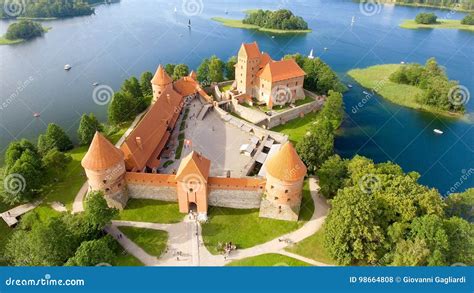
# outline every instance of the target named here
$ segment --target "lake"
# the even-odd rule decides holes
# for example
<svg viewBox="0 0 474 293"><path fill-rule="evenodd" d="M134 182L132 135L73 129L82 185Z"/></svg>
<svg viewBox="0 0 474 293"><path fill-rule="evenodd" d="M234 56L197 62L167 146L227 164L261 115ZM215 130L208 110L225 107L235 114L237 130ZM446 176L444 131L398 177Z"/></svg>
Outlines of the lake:
<svg viewBox="0 0 474 293"><path fill-rule="evenodd" d="M229 3L222 1L183 1L123 0L119 3L97 7L95 15L62 20L46 21L44 25L52 28L45 36L27 43L11 46L0 46L0 151L4 151L10 141L19 138L35 139L50 122L58 123L74 136L82 113L93 112L102 120L106 120L106 106L93 100L94 81L118 91L122 81L132 75L138 75L147 70L154 72L158 64L185 63L195 69L203 59L214 54L225 60L236 53L241 43L257 41L262 49L276 59L286 54L298 52L308 54L311 49L337 72L345 82L355 84L345 95L346 117L336 143L337 152L345 157L361 154L379 162L392 160L401 165L405 171L418 171L421 175L420 182L439 189L444 194L453 187L458 192L474 185L474 125L463 121L449 119L400 107L375 96L365 100L362 91L346 74L349 69L383 63L417 62L422 63L433 56L445 67L450 78L457 80L474 94L474 33L455 30L407 30L397 27L405 19L412 19L421 11L433 11L443 18L460 19L464 14L441 10L384 5L362 13L358 3L340 0L322 1L241 1ZM242 18L244 9L257 8L269 9L287 8L306 19L313 32L305 35L275 36L248 30L228 28L210 20L214 16ZM9 22L0 20L0 35L5 32ZM445 134L440 136L433 133L434 128L442 129ZM473 97L466 107L474 113ZM72 70L65 72L64 64L72 64ZM188 18L192 23L192 30L187 28ZM42 113L40 118L32 117L35 112ZM362 101L363 107L354 108ZM351 25L352 16L356 21Z"/></svg>

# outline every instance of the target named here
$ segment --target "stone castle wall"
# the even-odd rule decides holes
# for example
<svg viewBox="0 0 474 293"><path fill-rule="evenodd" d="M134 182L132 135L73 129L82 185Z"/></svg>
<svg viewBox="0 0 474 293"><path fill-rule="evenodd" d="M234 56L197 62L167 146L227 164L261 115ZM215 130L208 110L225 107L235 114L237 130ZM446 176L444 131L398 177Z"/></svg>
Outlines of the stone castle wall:
<svg viewBox="0 0 474 293"><path fill-rule="evenodd" d="M218 189L214 189L209 192L208 199L208 204L211 206L231 208L242 209L252 209L260 207L262 193L260 191L244 190L230 190Z"/></svg>

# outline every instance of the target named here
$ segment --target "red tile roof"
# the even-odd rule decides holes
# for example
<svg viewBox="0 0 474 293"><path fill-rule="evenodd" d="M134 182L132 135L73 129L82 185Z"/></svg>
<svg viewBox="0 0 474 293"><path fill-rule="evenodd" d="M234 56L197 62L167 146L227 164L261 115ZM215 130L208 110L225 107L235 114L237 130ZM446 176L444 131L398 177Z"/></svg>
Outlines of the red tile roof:
<svg viewBox="0 0 474 293"><path fill-rule="evenodd" d="M198 152L193 151L181 161L179 168L176 174L176 180L181 181L186 180L187 177L195 177L202 178L206 182L207 182L209 175L211 161L210 160L197 153Z"/></svg>
<svg viewBox="0 0 474 293"><path fill-rule="evenodd" d="M288 181L296 181L302 179L306 175L307 171L306 167L298 155L296 151L290 142L286 142L280 149L280 150L269 158L267 160L265 164L267 173L276 178L281 180Z"/></svg>
<svg viewBox="0 0 474 293"><path fill-rule="evenodd" d="M116 147L110 142L100 133L96 132L88 151L82 160L81 164L85 169L99 171L108 169L116 165L124 160L124 155L122 151Z"/></svg>
<svg viewBox="0 0 474 293"><path fill-rule="evenodd" d="M151 79L151 83L156 85L161 86L167 85L173 82L173 81L169 76L161 65L160 64L152 80Z"/></svg>
<svg viewBox="0 0 474 293"><path fill-rule="evenodd" d="M255 58L260 58L261 54L257 43L255 42L251 43L246 43L242 44L243 47L247 55L247 57L252 59Z"/></svg>
<svg viewBox="0 0 474 293"><path fill-rule="evenodd" d="M306 74L293 59L286 59L284 60L271 62L267 63L265 67L258 74L259 77L263 79L268 81L275 82L288 79L305 76Z"/></svg>

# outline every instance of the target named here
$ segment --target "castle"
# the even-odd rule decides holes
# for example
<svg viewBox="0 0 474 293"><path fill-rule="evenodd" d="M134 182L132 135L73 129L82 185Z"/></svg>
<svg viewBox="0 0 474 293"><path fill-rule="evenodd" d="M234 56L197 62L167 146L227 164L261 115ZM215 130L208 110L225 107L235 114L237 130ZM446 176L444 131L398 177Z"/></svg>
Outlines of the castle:
<svg viewBox="0 0 474 293"><path fill-rule="evenodd" d="M102 191L110 207L124 209L129 198L150 198L178 202L180 212L187 213L191 210L196 211L200 220L207 220L208 205L235 208L259 208L261 217L294 221L298 219L302 196L303 183L307 170L291 143L287 141L272 147L273 153L269 154L262 167L265 175L256 177L211 176L210 171L212 162L200 153L192 150L181 160L176 171L169 174L160 174L158 170L163 161L162 156L179 119L189 100L200 99L207 108L218 107L200 86L194 72L174 82L160 64L151 82L153 89L153 103L138 123L125 139L118 149L100 133L96 133L87 153L81 162L88 179L89 191ZM269 141L268 135L262 143Z"/></svg>
<svg viewBox="0 0 474 293"><path fill-rule="evenodd" d="M281 105L294 102L295 100L304 99L305 95L303 88L305 73L293 59L288 59L279 61L275 61L266 53L261 52L256 42L252 43L242 44L238 54L238 61L235 67L236 88L239 94L243 94L257 99L259 103L265 103L270 109L275 105Z"/></svg>

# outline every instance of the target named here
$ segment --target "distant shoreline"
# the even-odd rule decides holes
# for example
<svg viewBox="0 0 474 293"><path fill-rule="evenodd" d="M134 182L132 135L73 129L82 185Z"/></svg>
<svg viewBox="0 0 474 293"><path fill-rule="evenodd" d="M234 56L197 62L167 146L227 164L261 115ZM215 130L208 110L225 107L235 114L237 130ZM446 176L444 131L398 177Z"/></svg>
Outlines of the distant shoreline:
<svg viewBox="0 0 474 293"><path fill-rule="evenodd" d="M416 20L408 20L408 19L403 21L400 25L401 28L408 29L456 29L461 30L470 31L474 32L474 25L467 25L461 24L461 20L440 20L435 24L419 24L414 21Z"/></svg>
<svg viewBox="0 0 474 293"><path fill-rule="evenodd" d="M427 4L418 4L404 3L400 3L388 0L380 0L381 3L386 4L392 4L400 6L406 6L416 8L431 8L435 9L452 11L461 12L473 12L474 10L474 9L462 9L454 7L444 6L438 6ZM368 2L362 0L358 2Z"/></svg>
<svg viewBox="0 0 474 293"><path fill-rule="evenodd" d="M234 19L230 19L219 17L214 17L210 19L212 20L221 23L225 26L229 27L247 29L257 30L262 32L266 32L278 34L292 34L309 33L313 31L311 29L303 30L289 30L273 29L265 28L255 25L249 24L245 24L240 20Z"/></svg>

